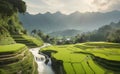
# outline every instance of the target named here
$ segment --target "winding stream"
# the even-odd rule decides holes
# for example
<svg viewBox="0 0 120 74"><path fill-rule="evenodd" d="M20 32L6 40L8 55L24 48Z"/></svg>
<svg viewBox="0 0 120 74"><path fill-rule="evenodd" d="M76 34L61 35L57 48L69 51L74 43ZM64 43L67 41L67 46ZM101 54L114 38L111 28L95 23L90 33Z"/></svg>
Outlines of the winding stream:
<svg viewBox="0 0 120 74"><path fill-rule="evenodd" d="M45 56L41 54L38 54L40 49L50 45L50 44L45 43L44 45L38 48L34 48L30 49L30 53L31 51L34 56L34 58L36 62L38 65L38 73L41 74L54 74L53 69L52 71L51 62L52 64L50 57L49 59L48 57L49 61L47 65L44 63L46 60Z"/></svg>

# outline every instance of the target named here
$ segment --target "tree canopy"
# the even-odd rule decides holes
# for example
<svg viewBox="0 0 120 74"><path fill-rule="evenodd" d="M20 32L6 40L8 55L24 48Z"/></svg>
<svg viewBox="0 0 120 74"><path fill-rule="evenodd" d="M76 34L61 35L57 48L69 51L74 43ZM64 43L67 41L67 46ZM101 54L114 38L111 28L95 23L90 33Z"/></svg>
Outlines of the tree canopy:
<svg viewBox="0 0 120 74"><path fill-rule="evenodd" d="M109 32L108 38L107 36L108 41L118 43L120 43L120 29L118 29L114 31L110 33Z"/></svg>
<svg viewBox="0 0 120 74"><path fill-rule="evenodd" d="M9 16L13 14L13 12L17 11L21 13L24 13L26 10L26 5L24 1L20 0L0 0L0 12L1 14L5 14L5 15Z"/></svg>

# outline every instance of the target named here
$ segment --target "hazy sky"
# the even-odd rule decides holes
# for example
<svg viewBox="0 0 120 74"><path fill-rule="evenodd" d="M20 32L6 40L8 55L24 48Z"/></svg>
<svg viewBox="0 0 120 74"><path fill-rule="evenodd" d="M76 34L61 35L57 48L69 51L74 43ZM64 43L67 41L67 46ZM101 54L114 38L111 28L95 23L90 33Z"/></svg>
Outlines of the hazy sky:
<svg viewBox="0 0 120 74"><path fill-rule="evenodd" d="M47 12L56 13L54 12L59 11L65 14L69 14L75 12L75 11L84 12L105 12L115 10L120 10L120 0L23 0L26 2L27 6L27 11L32 14L43 13Z"/></svg>

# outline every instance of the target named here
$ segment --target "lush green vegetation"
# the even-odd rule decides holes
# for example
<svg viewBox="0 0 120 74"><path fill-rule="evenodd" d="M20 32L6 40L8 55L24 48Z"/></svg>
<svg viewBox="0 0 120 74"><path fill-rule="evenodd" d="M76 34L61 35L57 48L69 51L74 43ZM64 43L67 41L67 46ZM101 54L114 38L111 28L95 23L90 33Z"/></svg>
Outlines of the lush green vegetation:
<svg viewBox="0 0 120 74"><path fill-rule="evenodd" d="M48 35L43 34L40 30L33 30L31 33L34 37L28 36L27 31L23 28L22 24L23 23L19 21L18 17L18 13L24 13L26 10L26 5L24 1L22 0L0 0L0 74L37 74L37 66L33 58L34 58L26 46L31 47L37 47L42 45L43 41L48 42L54 44L73 44L75 45L68 45L52 46L44 48L40 51L46 54L52 58L53 64L57 71L63 71L63 73L70 74L114 74L112 73L119 74L120 72L120 48L120 44L116 44L120 42L120 32L119 28L116 28L116 26L119 27L120 22L116 23L112 23L117 26L107 25L100 28L96 31L89 33L78 35L72 38L62 39L58 40L55 38ZM79 44L75 44L75 43L85 42L86 41L107 41L114 42L116 43L100 42L88 42ZM38 38L34 38L36 35L40 37L41 37L41 39L37 37ZM22 43L23 44L18 44L18 43Z"/></svg>
<svg viewBox="0 0 120 74"><path fill-rule="evenodd" d="M0 46L0 74L37 74L37 67L32 55L28 50L28 49L25 45L21 44L13 44L11 45L4 45Z"/></svg>
<svg viewBox="0 0 120 74"><path fill-rule="evenodd" d="M15 43L14 39L11 37L5 37L0 40L0 45L12 44Z"/></svg>
<svg viewBox="0 0 120 74"><path fill-rule="evenodd" d="M14 14L14 12L20 11L18 12L23 13L26 11L26 5L24 1L20 0L3 0L5 1L1 0L0 1L0 15L1 13L3 17L8 16L10 16Z"/></svg>
<svg viewBox="0 0 120 74"><path fill-rule="evenodd" d="M9 45L0 45L0 53L7 52L13 52L13 53L18 51L25 47L25 45L23 44L13 44Z"/></svg>
<svg viewBox="0 0 120 74"><path fill-rule="evenodd" d="M18 12L23 13L26 11L26 5L24 1L20 0L0 0L0 45L12 44L15 43L14 39L10 36L13 34L23 34L25 30L24 29L22 26L22 23L19 21L18 16Z"/></svg>
<svg viewBox="0 0 120 74"><path fill-rule="evenodd" d="M11 37L12 34L22 34L24 30L24 28L22 27L22 25L20 24L20 21L18 20L17 13L14 13L12 16L9 17L6 17L4 19L0 16L1 19L0 19L0 44L11 44L11 43L15 43L14 39ZM7 42L7 39L9 42ZM8 39L9 39L9 40ZM5 42L4 41L5 41Z"/></svg>
<svg viewBox="0 0 120 74"><path fill-rule="evenodd" d="M119 51L120 47L120 44L115 43L101 42L91 42L93 43L88 42L86 43L84 43L76 45L75 47L80 48L81 48L82 45L83 49L85 49L85 51L79 51L82 52L89 53L94 55L95 56L96 56L110 60L120 61L119 57L120 58L119 54L120 56L120 49Z"/></svg>
<svg viewBox="0 0 120 74"><path fill-rule="evenodd" d="M85 33L84 35L85 37L84 36L85 40L90 41L105 41L117 43L120 43L120 21L116 23L113 22L107 25L105 25L99 28L99 29L92 32Z"/></svg>
<svg viewBox="0 0 120 74"><path fill-rule="evenodd" d="M44 52L43 53L48 55L52 58L54 58L59 61L59 60L63 61L63 65L64 69L67 74L103 74L108 73L106 74L111 74L115 73L116 74L120 73L120 68L119 70L120 64L119 66L120 60L120 44L115 43L103 42L88 42L84 43L71 45L66 45L54 46L50 46L42 49L40 52Z"/></svg>
<svg viewBox="0 0 120 74"><path fill-rule="evenodd" d="M40 38L36 38L31 36L25 35L23 35L23 39L24 38L27 40L32 42L38 46L40 46L44 43L43 42Z"/></svg>
<svg viewBox="0 0 120 74"><path fill-rule="evenodd" d="M23 34L19 35L12 35L12 36L17 43L20 43L25 44L29 47L35 47L42 46L43 45L43 41L39 38L39 39L34 37Z"/></svg>
<svg viewBox="0 0 120 74"><path fill-rule="evenodd" d="M102 41L109 42L120 43L120 22L114 23L113 22L108 25L105 25L101 27L97 30L90 32L79 33L75 35L77 36L64 36L60 37L62 36L57 37L51 36L53 35L45 34L40 30L35 29L31 31L32 36L33 35L37 35L42 38L43 41L49 43L59 45L69 44L73 44L85 42L96 41Z"/></svg>
<svg viewBox="0 0 120 74"><path fill-rule="evenodd" d="M37 68L37 64L35 62L33 55L31 54L26 46L27 45L27 43L32 45L29 46L35 45L33 46L38 46L42 45L42 41L40 39L40 41L35 38L33 38L29 36L28 36L26 31L23 27L21 22L19 21L18 17L18 13L24 13L26 10L26 5L24 1L22 0L0 0L0 74L38 74ZM23 41L23 42L19 42L15 40ZM19 43L23 43L23 44L19 44ZM24 41L25 41L27 42L25 43ZM25 44L26 44L25 46L24 44ZM27 35L24 35L25 34Z"/></svg>
<svg viewBox="0 0 120 74"><path fill-rule="evenodd" d="M24 30L25 31L23 27L22 28L22 23L18 20L17 13L15 13L10 17L4 17L7 19L0 19L0 45L3 45L17 43L22 43L27 45L28 42L28 46L35 46L33 47L37 46L41 46L42 45L42 41L39 37L39 39L37 39L33 37L31 37L26 34L24 34ZM21 40L22 42L19 41ZM21 39L20 38L21 36Z"/></svg>

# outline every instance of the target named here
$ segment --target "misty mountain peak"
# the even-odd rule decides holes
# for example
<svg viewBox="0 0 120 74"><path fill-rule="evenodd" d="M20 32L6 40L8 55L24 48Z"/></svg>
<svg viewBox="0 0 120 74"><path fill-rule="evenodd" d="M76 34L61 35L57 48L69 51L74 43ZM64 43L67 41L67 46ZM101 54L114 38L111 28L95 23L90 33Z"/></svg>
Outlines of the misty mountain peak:
<svg viewBox="0 0 120 74"><path fill-rule="evenodd" d="M45 32L50 32L62 30L73 28L79 30L83 31L84 32L91 31L96 29L102 26L110 23L111 22L116 22L120 20L120 13L117 12L120 12L120 11L114 11L102 13L96 12L81 13L77 11L69 15L66 15L66 16L60 12L58 10L58 12L51 14L53 13L48 12L39 16L37 15L32 15L31 17L31 14L27 16L21 15L19 15L20 18L27 30L31 31L33 27L34 28L39 29L44 31Z"/></svg>
<svg viewBox="0 0 120 74"><path fill-rule="evenodd" d="M78 11L76 11L72 13L69 15L77 16L82 14Z"/></svg>
<svg viewBox="0 0 120 74"><path fill-rule="evenodd" d="M50 12L46 12L45 15L51 15L51 13Z"/></svg>
<svg viewBox="0 0 120 74"><path fill-rule="evenodd" d="M53 14L56 14L60 15L63 14L59 11L58 11Z"/></svg>

